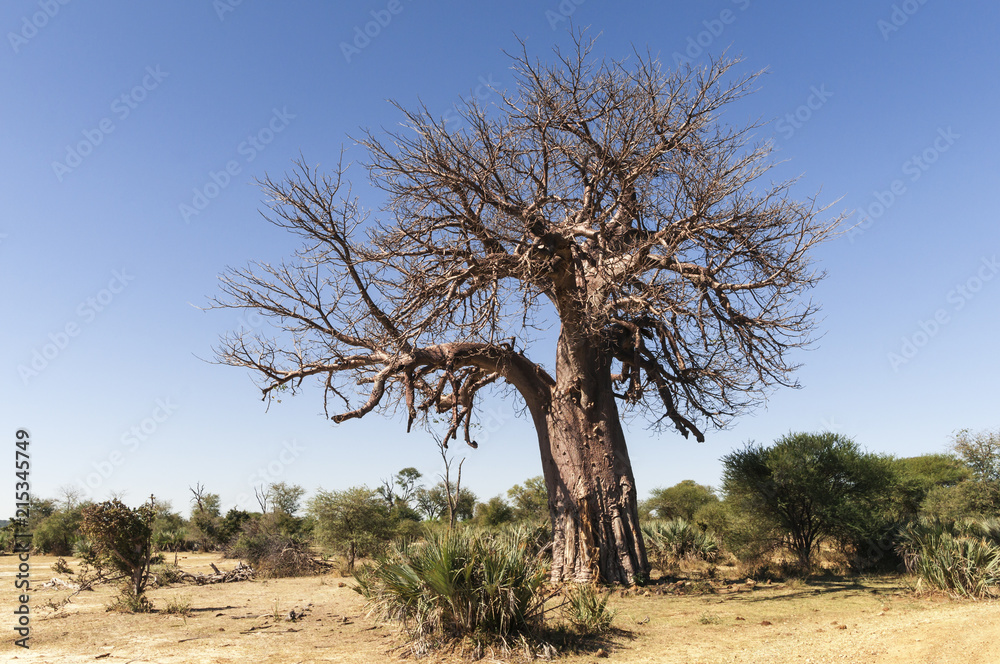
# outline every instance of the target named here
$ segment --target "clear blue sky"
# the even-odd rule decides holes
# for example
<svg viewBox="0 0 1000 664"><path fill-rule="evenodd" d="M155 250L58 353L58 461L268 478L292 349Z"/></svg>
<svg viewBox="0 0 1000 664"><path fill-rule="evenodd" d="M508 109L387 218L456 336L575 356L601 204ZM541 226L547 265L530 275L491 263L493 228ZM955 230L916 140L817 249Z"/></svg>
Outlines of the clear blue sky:
<svg viewBox="0 0 1000 664"><path fill-rule="evenodd" d="M247 322L226 311L203 312L224 267L280 259L297 243L260 219L256 177L284 172L301 152L309 162L332 166L342 145L354 161L364 157L349 138L362 127L393 126L399 119L388 98L443 114L485 81L502 88L513 82L503 50L514 48L519 34L542 59L567 39L568 20L602 34L598 54L618 58L647 47L669 63L728 51L743 56L742 72L767 68L758 92L727 112L732 123L764 118L759 136L776 141L777 177L803 176L795 192L855 213L864 228L823 246L816 255L829 276L812 294L824 307L814 350L800 353L802 389L776 391L766 407L698 443L633 427L627 432L640 495L687 478L716 485L721 455L748 440L769 441L789 431L837 430L871 450L903 456L942 451L955 429L997 427L1000 232L994 196L1000 190L999 51L1000 8L993 2L855 0L798 4L750 0L691 2L421 2L410 0L351 2L88 2L8 0L0 10L0 128L2 132L0 244L3 296L0 429L11 447L17 426L33 433L32 487L42 497L90 480L95 500L122 489L132 504L153 493L187 512L187 487L199 480L231 507L261 480L282 480L313 490L376 483L404 466L416 466L433 482L441 463L426 434L406 434L400 421L373 418L336 426L324 420L318 391L265 408L246 372L207 363L219 334ZM510 404L496 401L478 450L468 450L463 479L484 499L541 471L534 434ZM0 517L13 511L13 468L0 472ZM367 196L363 169L356 168L356 192Z"/></svg>

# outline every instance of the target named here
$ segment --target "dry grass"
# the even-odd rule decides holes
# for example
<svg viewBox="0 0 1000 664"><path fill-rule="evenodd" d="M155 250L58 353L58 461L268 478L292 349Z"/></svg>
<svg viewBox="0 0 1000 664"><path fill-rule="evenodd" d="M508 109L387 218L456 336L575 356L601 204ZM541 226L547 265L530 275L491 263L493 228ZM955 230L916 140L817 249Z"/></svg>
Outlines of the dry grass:
<svg viewBox="0 0 1000 664"><path fill-rule="evenodd" d="M769 664L838 662L896 664L1000 661L1000 602L955 601L939 595L915 595L907 578L857 582L835 578L780 584L725 583L727 569L718 570L715 593L697 594L695 584L676 590L661 583L639 592L615 592L610 607L617 611L616 626L624 630L610 647L609 661L710 663L725 662L765 662ZM363 599L349 587L351 580L329 575L206 586L185 585L154 589L149 594L158 613L137 615L109 614L104 608L114 593L107 585L78 595L58 612L43 606L70 594L67 590L36 589L32 595L32 649L25 653L6 638L0 649L1 661L64 663L101 661L169 664L315 662L370 662L396 660L402 640L393 627L376 625L364 615ZM225 570L235 563L211 554L182 554L177 561L185 571L208 573L213 562ZM0 597L5 607L14 607L14 556L0 557ZM53 557L33 556L34 585L51 578ZM191 606L188 615L165 614L166 604L180 595ZM568 664L589 664L600 660L593 652L561 658ZM420 661L458 661L457 654L440 654ZM305 614L294 622L283 619L293 608ZM67 559L72 569L79 569L76 559Z"/></svg>

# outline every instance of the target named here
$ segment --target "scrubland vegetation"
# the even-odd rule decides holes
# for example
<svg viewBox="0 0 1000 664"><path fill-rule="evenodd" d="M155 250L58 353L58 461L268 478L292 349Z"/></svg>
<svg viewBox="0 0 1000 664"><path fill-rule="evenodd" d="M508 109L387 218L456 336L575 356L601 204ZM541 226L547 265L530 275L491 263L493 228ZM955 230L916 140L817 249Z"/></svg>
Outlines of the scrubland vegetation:
<svg viewBox="0 0 1000 664"><path fill-rule="evenodd" d="M189 519L156 499L132 508L116 500L96 504L78 501L70 490L58 500L34 499L27 526L37 553L58 556L52 571L86 588L109 583L118 589L105 604L109 610L184 615L198 607L178 595L156 604L147 598L148 590L183 583L186 572L176 565L178 553L211 552L251 566L259 580L310 576L334 572L349 577L372 619L401 627L406 652L420 655L443 649L469 656L550 656L558 652L603 650L629 628L616 619L615 603L625 589L592 584L552 584L549 575L551 537L544 481L534 477L482 502L469 489L444 481L426 488L417 470L406 467L376 488L320 489L307 498L304 488L280 482L259 490L259 511L221 510L221 497L193 485ZM731 592L733 585L789 587L818 580L886 579L920 592L960 598L988 599L1000 597L1000 432L957 433L949 453L899 459L865 452L853 441L835 434L789 434L766 446L750 444L723 457L723 484L718 491L690 480L652 491L641 506L642 532L652 572L644 587L629 591L662 598ZM0 534L5 552L10 550L12 525Z"/></svg>

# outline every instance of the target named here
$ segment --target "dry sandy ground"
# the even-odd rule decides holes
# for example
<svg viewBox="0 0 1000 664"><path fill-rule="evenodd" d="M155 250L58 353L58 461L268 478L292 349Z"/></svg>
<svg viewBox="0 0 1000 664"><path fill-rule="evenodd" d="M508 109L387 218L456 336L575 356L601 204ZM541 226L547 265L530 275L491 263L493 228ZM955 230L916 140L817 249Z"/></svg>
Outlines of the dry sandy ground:
<svg viewBox="0 0 1000 664"><path fill-rule="evenodd" d="M740 583L716 595L635 595L612 600L622 632L604 652L569 655L559 660L571 664L601 661L599 655L609 654L608 661L710 663L734 662L778 664L836 662L898 664L1000 663L1000 603L959 601L912 594L904 581L878 580L861 584L834 581L750 587ZM208 663L242 663L380 662L399 658L402 641L394 628L375 624L365 616L362 598L335 576L203 586L181 585L153 590L150 595L159 610L170 600L188 602L192 610L187 617L165 614L126 615L104 611L113 590L107 587L78 595L59 612L44 607L47 602L67 596L66 590L38 589L32 593L31 650L16 648L10 635L0 647L0 662ZM1 611L13 625L15 558L0 557ZM235 563L210 555L191 555L178 561L188 572L208 571L209 561L227 570ZM33 586L56 575L50 568L53 558L36 556L32 558ZM305 617L292 623L282 619L293 608L305 611ZM456 658L436 656L421 661L450 661Z"/></svg>

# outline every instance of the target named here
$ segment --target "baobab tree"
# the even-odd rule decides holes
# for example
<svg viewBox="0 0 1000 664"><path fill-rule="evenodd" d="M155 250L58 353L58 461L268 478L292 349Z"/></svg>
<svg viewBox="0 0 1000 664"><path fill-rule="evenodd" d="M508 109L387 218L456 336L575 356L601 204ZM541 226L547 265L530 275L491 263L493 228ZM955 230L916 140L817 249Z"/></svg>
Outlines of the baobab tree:
<svg viewBox="0 0 1000 664"><path fill-rule="evenodd" d="M748 93L756 75L733 76L734 60L718 60L701 69L665 70L654 56L638 54L620 62L594 58L593 41L579 34L570 53L558 51L549 65L529 57L524 48L511 57L516 82L511 91L498 91L493 108L470 100L460 129L425 111L402 108L403 128L394 132L365 132L360 139L371 184L387 195L382 208L371 212L351 195L342 163L327 173L300 162L290 176L260 182L270 200L268 220L304 238L304 246L283 265L256 264L226 273L216 305L257 311L275 324L272 333L238 331L224 337L216 355L222 363L252 369L267 400L278 390L298 391L306 378L320 381L327 414L337 423L403 407L410 425L446 414L446 439L478 445L469 434L482 396L493 387L520 398L536 429L554 536L552 580L642 583L649 571L638 522L636 489L620 417L626 412L704 442L704 432L761 403L770 387L795 385L788 350L807 344L816 308L801 296L822 276L810 267L810 249L833 233L839 220L822 221L813 200L795 201L788 182L767 183L769 145L752 143L753 125L733 128L719 119L723 107ZM554 366L543 366L537 355L551 336L546 329L556 330Z"/></svg>

